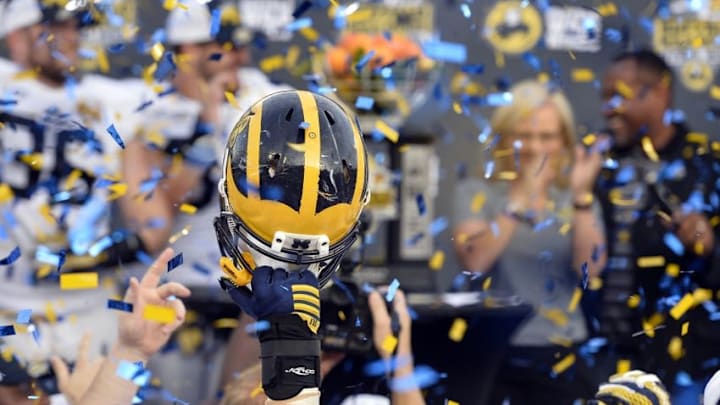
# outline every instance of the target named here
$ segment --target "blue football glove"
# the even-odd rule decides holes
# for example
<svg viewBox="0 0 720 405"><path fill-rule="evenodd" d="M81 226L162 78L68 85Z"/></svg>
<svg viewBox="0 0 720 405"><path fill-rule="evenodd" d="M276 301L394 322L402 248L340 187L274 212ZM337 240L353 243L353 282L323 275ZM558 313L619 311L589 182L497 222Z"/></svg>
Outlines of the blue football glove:
<svg viewBox="0 0 720 405"><path fill-rule="evenodd" d="M242 310L256 319L267 321L269 325L258 332L261 348L262 376L263 388L268 397L274 400L284 400L294 397L304 389L320 387L320 339L317 332L319 326L320 308L318 282L314 274L307 270L289 272L283 269L274 269L268 266L261 266L252 271L251 290L244 287L238 287L228 278L220 278L221 287L227 291L233 300Z"/></svg>
<svg viewBox="0 0 720 405"><path fill-rule="evenodd" d="M320 307L318 281L314 274L308 270L298 271L287 271L283 269L273 269L268 266L257 267L253 272L251 283L252 291L244 287L237 288L226 280L221 280L221 285L228 292L235 303L245 312L254 318L260 320L268 319L273 315L296 314L306 322L308 327L313 333L317 333L320 320Z"/></svg>

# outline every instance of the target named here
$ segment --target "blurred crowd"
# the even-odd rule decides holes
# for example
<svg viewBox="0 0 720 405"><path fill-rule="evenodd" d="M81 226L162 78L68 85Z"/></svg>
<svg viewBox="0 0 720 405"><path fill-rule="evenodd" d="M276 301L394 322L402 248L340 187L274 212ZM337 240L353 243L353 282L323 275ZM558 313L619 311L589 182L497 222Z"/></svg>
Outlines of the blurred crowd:
<svg viewBox="0 0 720 405"><path fill-rule="evenodd" d="M77 72L81 30L99 22L96 9L66 7L39 0L6 0L0 3L0 36L8 49L7 59L0 59L0 211L0 404L109 404L148 401L187 403L179 393L192 393L207 404L264 403L255 319L240 311L217 285L222 274L213 221L218 214L218 187L226 141L242 114L262 97L291 87L271 82L251 61L249 47L253 34L241 25L235 2L185 2L167 15L164 42L152 47L153 64L140 78L116 79ZM674 71L652 50L633 50L615 57L602 78L601 97L607 130L591 134L578 133L572 106L559 84L532 79L518 82L509 89L508 102L492 111L492 134L482 142L482 164L459 181L453 199L452 243L461 264L459 281L472 291L490 290L519 297L535 310L513 335L493 385L491 404L576 404L718 404L720 381L711 378L720 365L720 248L716 242L720 223L719 142L675 119L673 99ZM335 383L322 386L322 404L426 403L413 362L411 339L412 310L401 291L386 306L383 294L371 291L368 298L374 329L372 340L380 362L396 362L377 378L361 377L349 384L328 375L342 373L343 354L327 352L321 355L321 372ZM388 350L389 336L397 343Z"/></svg>

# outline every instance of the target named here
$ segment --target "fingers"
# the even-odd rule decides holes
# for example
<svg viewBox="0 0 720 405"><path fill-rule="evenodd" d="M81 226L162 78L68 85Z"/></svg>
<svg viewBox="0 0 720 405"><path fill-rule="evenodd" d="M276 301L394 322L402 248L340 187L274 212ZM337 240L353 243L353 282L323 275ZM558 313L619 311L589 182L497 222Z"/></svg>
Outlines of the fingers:
<svg viewBox="0 0 720 405"><path fill-rule="evenodd" d="M53 356L50 360L52 368L56 376L58 383L59 388L63 391L66 386L69 379L69 370L67 365L62 359L57 356Z"/></svg>
<svg viewBox="0 0 720 405"><path fill-rule="evenodd" d="M164 284L157 288L157 291L161 299L165 300L166 299L171 296L174 296L184 298L191 296L191 292L188 288L181 284L176 282L169 282Z"/></svg>
<svg viewBox="0 0 720 405"><path fill-rule="evenodd" d="M136 277L131 277L128 288L125 295L124 301L130 303L135 303L139 295L139 290L140 286L139 282Z"/></svg>
<svg viewBox="0 0 720 405"><path fill-rule="evenodd" d="M165 272L167 263L174 256L174 250L168 247L162 252L149 268L143 277L140 283L143 288L155 288L159 283L162 276Z"/></svg>
<svg viewBox="0 0 720 405"><path fill-rule="evenodd" d="M88 362L88 355L91 338L91 334L89 331L84 333L79 344L76 362L78 368L83 368L87 366Z"/></svg>
<svg viewBox="0 0 720 405"><path fill-rule="evenodd" d="M383 297L376 291L372 291L368 297L368 303L373 320L374 325L387 325L389 333L391 319L386 307Z"/></svg>
<svg viewBox="0 0 720 405"><path fill-rule="evenodd" d="M174 322L163 326L163 332L169 334L176 330L184 321L186 313L186 309L182 301L178 299L174 299L166 302L172 308L175 313L176 318Z"/></svg>
<svg viewBox="0 0 720 405"><path fill-rule="evenodd" d="M400 319L401 326L401 330L409 330L411 319L408 308L405 295L403 291L399 290L396 293L393 305L395 310L398 315Z"/></svg>

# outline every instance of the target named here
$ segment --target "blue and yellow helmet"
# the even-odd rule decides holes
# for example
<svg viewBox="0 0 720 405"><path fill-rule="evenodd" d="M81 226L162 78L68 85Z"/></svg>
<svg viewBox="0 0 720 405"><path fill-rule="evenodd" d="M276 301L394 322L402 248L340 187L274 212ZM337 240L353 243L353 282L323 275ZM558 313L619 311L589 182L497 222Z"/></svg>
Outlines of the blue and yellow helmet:
<svg viewBox="0 0 720 405"><path fill-rule="evenodd" d="M308 268L316 274L322 287L338 268L343 255L356 241L361 211L369 199L367 152L356 117L349 109L324 96L306 91L291 91L276 92L255 103L237 122L228 139L222 164L222 177L219 182L221 213L214 221L223 258L220 264L227 275L242 269L252 270L260 264L292 270Z"/></svg>

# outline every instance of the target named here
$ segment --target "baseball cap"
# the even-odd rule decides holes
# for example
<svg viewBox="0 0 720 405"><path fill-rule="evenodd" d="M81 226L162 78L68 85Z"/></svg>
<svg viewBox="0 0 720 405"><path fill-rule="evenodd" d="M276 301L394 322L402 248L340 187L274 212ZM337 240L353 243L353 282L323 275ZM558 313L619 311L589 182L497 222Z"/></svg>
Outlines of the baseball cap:
<svg viewBox="0 0 720 405"><path fill-rule="evenodd" d="M62 6L58 5L47 5L43 2L38 0L0 0L0 38L13 31L40 23L49 23L66 21L72 18L77 18L80 27L90 26L98 23L91 12L86 9L76 7L76 3L71 1Z"/></svg>
<svg viewBox="0 0 720 405"><path fill-rule="evenodd" d="M210 42L231 43L236 46L245 46L252 40L253 33L241 25L237 4L231 2L186 0L182 5L172 10L168 15L166 22L166 40L169 45L196 44ZM217 25L217 29L213 29L213 24Z"/></svg>

